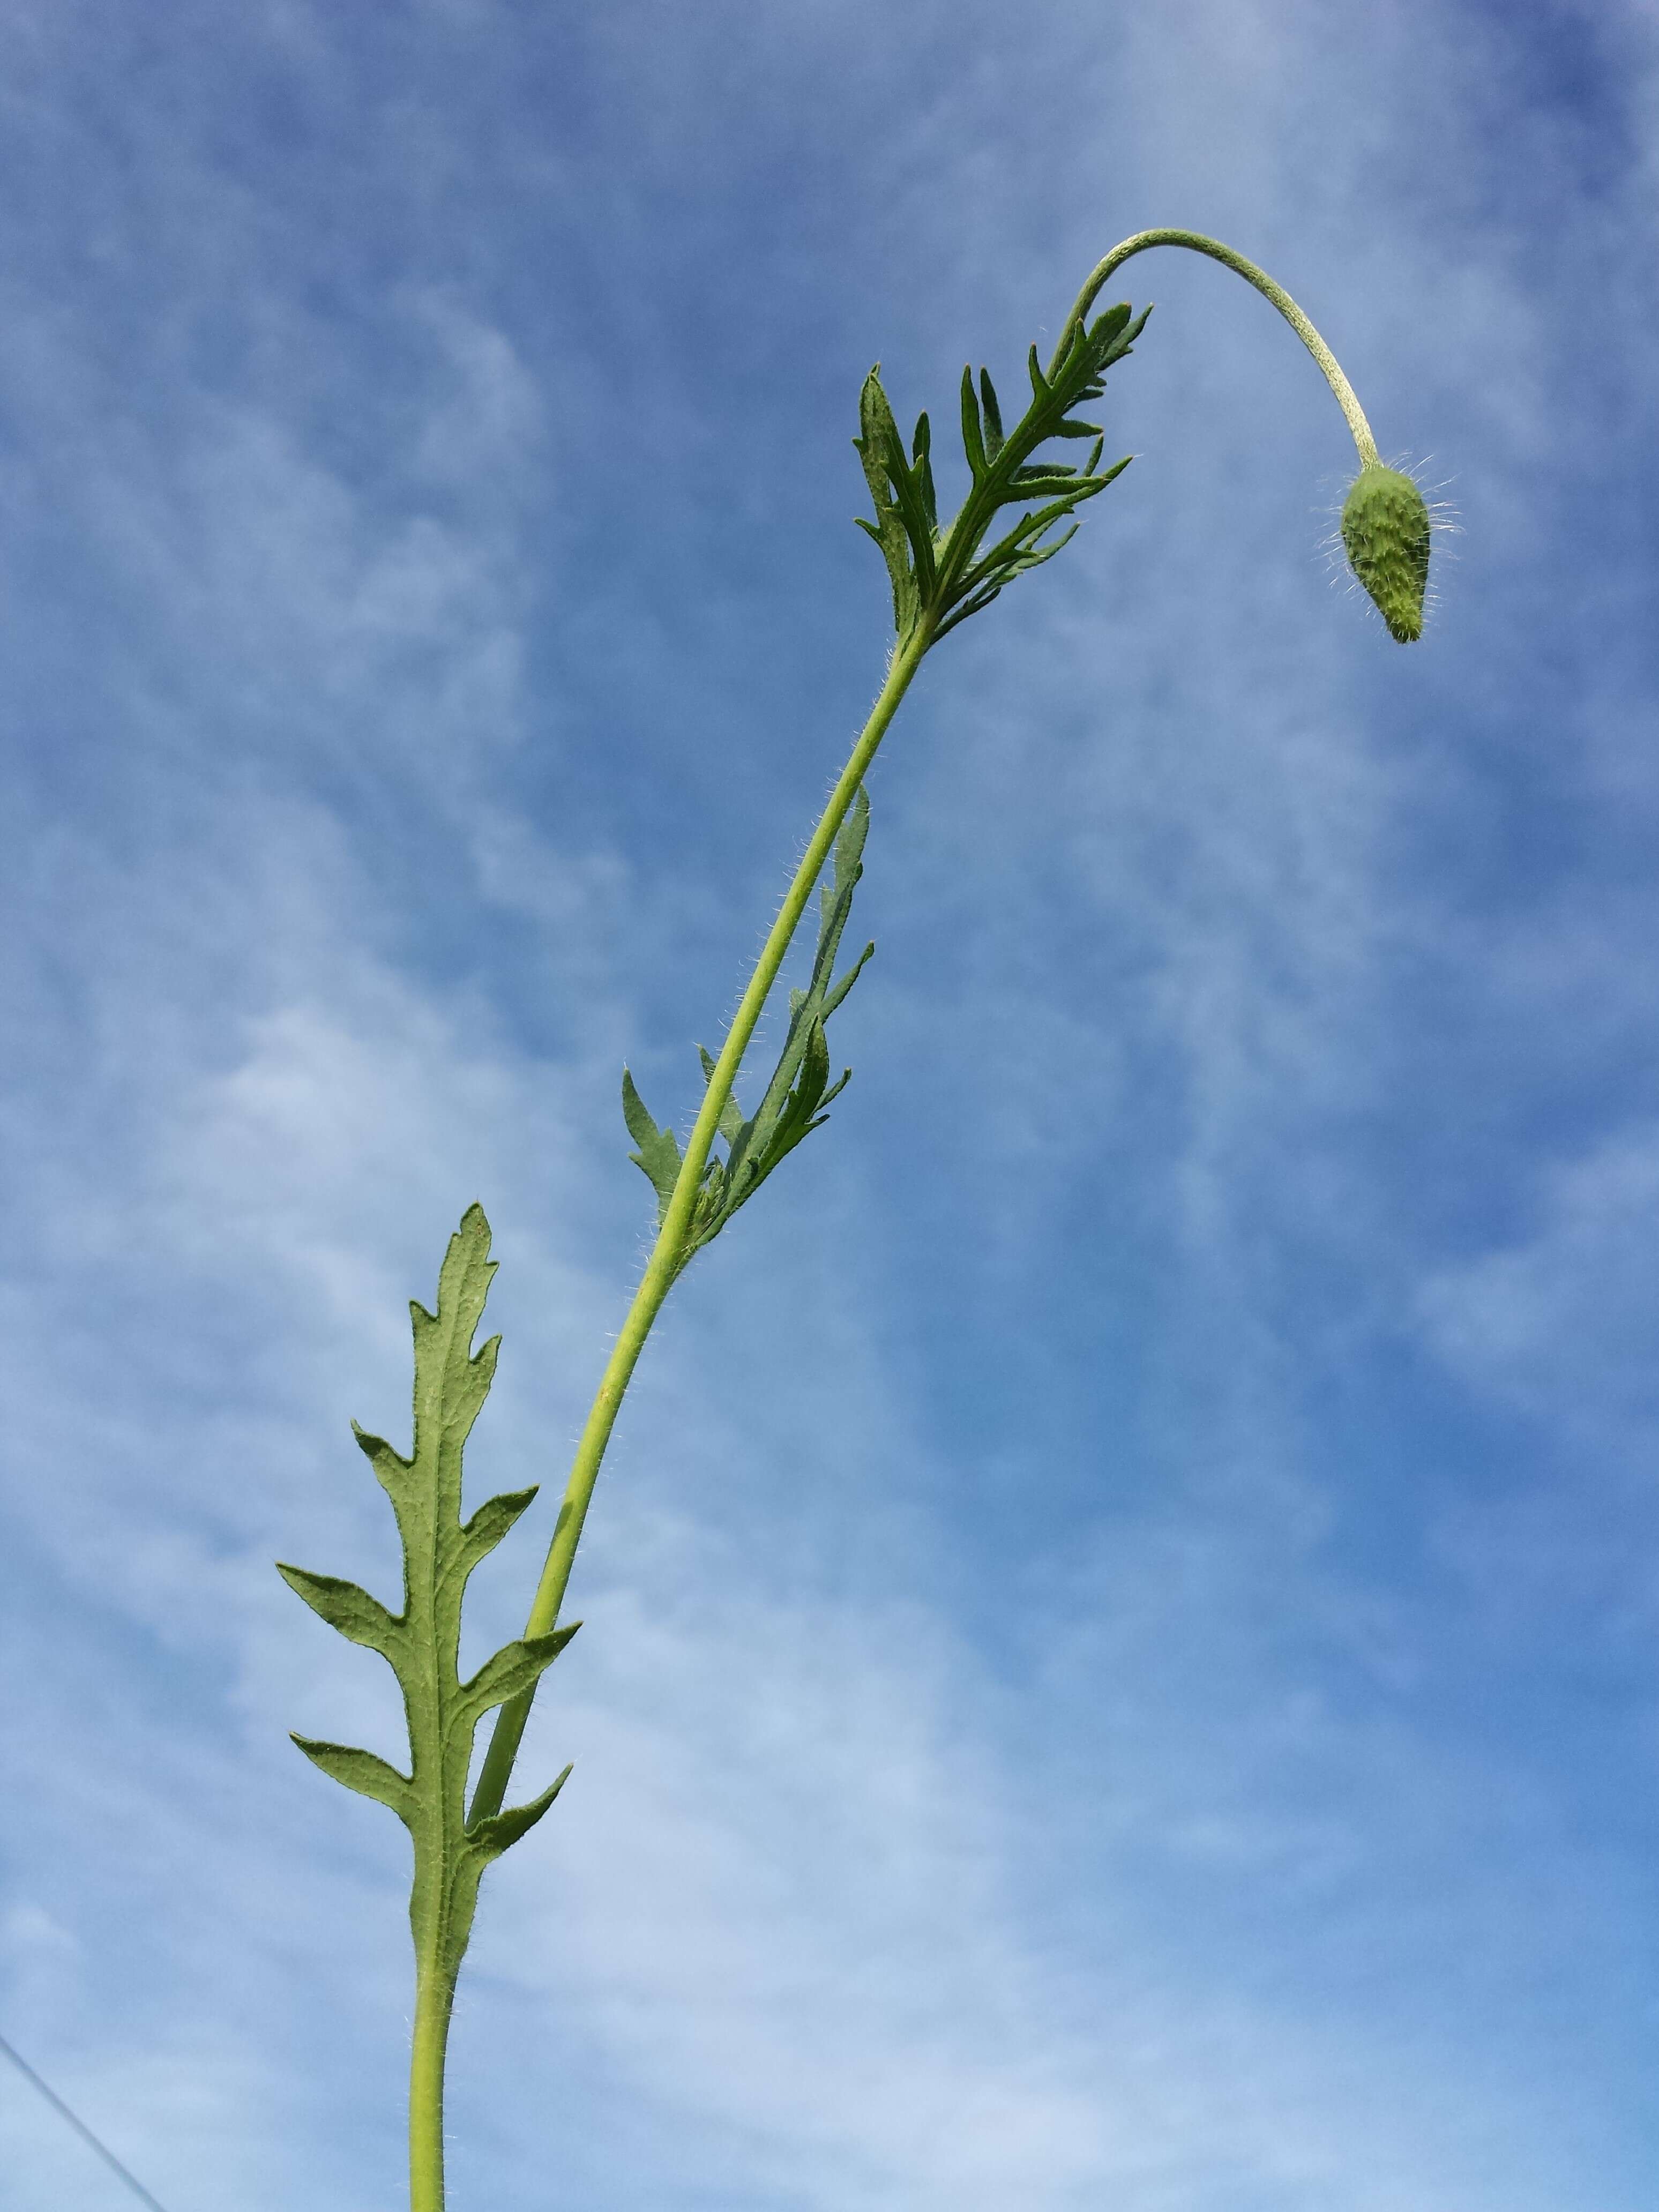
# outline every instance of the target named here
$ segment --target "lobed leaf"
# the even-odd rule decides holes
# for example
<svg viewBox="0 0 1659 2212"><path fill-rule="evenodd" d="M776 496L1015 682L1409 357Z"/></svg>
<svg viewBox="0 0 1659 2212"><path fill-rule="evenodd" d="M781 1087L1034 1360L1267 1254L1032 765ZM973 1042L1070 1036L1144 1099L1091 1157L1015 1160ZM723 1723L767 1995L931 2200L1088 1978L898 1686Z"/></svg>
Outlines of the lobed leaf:
<svg viewBox="0 0 1659 2212"><path fill-rule="evenodd" d="M823 1110L843 1089L852 1073L848 1069L833 1086L828 1085L829 1055L823 1025L843 1001L875 949L869 944L838 979L834 970L861 869L869 823L868 795L860 789L839 831L819 890L819 927L807 988L790 993L790 1019L772 1077L754 1115L745 1119L730 1100L719 1124L728 1150L724 1159L711 1155L678 1266L713 1239L787 1156L824 1118ZM714 1058L700 1046L705 1080L713 1073ZM927 434L923 431L919 442L925 453Z"/></svg>
<svg viewBox="0 0 1659 2212"><path fill-rule="evenodd" d="M721 1110L718 1125L719 1133L730 1143L734 1140L743 1127L743 1116L734 1094L729 1093ZM703 1069L705 1085L713 1079L716 1064L714 1058L700 1044L697 1048Z"/></svg>
<svg viewBox="0 0 1659 2212"><path fill-rule="evenodd" d="M369 1459L378 1480L395 1501L413 1470L413 1462L404 1459L385 1440L363 1430L354 1421L352 1425L354 1437L360 1448Z"/></svg>
<svg viewBox="0 0 1659 2212"><path fill-rule="evenodd" d="M878 363L867 375L860 397L860 435L854 440L876 512L874 524L859 517L860 526L878 541L886 562L893 598L895 626L901 637L908 634L920 611L921 601L910 537L895 495L892 459L896 453L900 477L906 473L896 423L880 380Z"/></svg>
<svg viewBox="0 0 1659 2212"><path fill-rule="evenodd" d="M574 1769L568 1764L551 1785L533 1801L521 1806L507 1808L474 1824L467 1832L467 1840L473 1849L490 1861L498 1856L537 1824L556 1799Z"/></svg>
<svg viewBox="0 0 1659 2212"><path fill-rule="evenodd" d="M533 1485L519 1492L498 1494L483 1503L463 1526L462 1532L469 1571L501 1541L538 1494L539 1486Z"/></svg>
<svg viewBox="0 0 1659 2212"><path fill-rule="evenodd" d="M864 967L875 952L874 941L869 941L864 947L852 965L824 997L823 1010L825 1018L837 1009L856 981Z"/></svg>
<svg viewBox="0 0 1659 2212"><path fill-rule="evenodd" d="M980 379L981 396L984 411L987 453L992 461L997 458L1005 442L1004 432L998 399L988 371L981 368Z"/></svg>
<svg viewBox="0 0 1659 2212"><path fill-rule="evenodd" d="M877 508L877 522L863 525L883 547L894 582L896 626L902 640L926 615L935 640L989 604L1015 577L1054 556L1074 530L1039 545L1042 534L1115 479L1127 461L1099 473L1104 433L1076 410L1103 394L1106 368L1126 356L1147 320L1122 303L1104 311L1091 325L1082 319L1070 325L1053 365L1045 372L1034 344L1027 356L1031 400L1020 421L1006 434L989 372L981 369L977 394L970 369L964 369L960 393L962 437L971 481L968 499L948 532L939 532L933 491L927 416L921 416L908 464L890 412L873 371L860 403L860 452ZM993 520L1002 507L1046 506L1041 517L1029 514L987 555L979 549ZM1084 466L1035 456L1049 440L1093 441Z"/></svg>
<svg viewBox="0 0 1659 2212"><path fill-rule="evenodd" d="M629 1156L647 1176L657 1193L659 1227L665 1218L681 1170L682 1158L677 1139L668 1127L659 1128L639 1096L629 1071L624 1067L621 1093L625 1122L639 1149Z"/></svg>
<svg viewBox="0 0 1659 2212"><path fill-rule="evenodd" d="M415 1857L410 1913L421 1974L454 1977L468 1940L482 1869L539 1819L556 1790L468 1833L465 1819L468 1772L477 1722L489 1708L530 1688L574 1632L574 1626L506 1645L463 1685L457 1668L465 1589L473 1570L514 1525L536 1493L531 1488L490 1498L461 1524L464 1445L494 1379L500 1340L471 1349L493 1276L489 1222L473 1206L450 1241L440 1273L435 1310L410 1304L415 1365L412 1449L407 1458L361 1428L354 1432L392 1502L404 1550L405 1611L397 1618L356 1584L283 1565L280 1571L298 1595L344 1635L384 1652L399 1677L409 1734L411 1767L406 1776L368 1751L295 1735L297 1746L330 1778L392 1808L410 1830Z"/></svg>
<svg viewBox="0 0 1659 2212"><path fill-rule="evenodd" d="M876 510L875 523L860 518L860 525L882 547L892 586L896 628L902 637L907 635L933 591L935 581L936 500L929 455L930 433L926 415L920 419L908 461L879 377L878 365L867 375L860 399L860 436L854 440Z"/></svg>
<svg viewBox="0 0 1659 2212"><path fill-rule="evenodd" d="M501 1648L469 1680L459 1685L460 1697L469 1709L479 1715L531 1688L574 1636L580 1623L574 1623L538 1637L517 1639Z"/></svg>
<svg viewBox="0 0 1659 2212"><path fill-rule="evenodd" d="M290 1739L323 1772L350 1790L384 1803L406 1821L409 1818L414 1788L412 1778L403 1775L386 1761L366 1750L307 1738L293 1733Z"/></svg>
<svg viewBox="0 0 1659 2212"><path fill-rule="evenodd" d="M977 483L985 476L988 465L979 404L975 396L971 366L964 366L961 390L961 418L964 450L973 479Z"/></svg>
<svg viewBox="0 0 1659 2212"><path fill-rule="evenodd" d="M391 1657L402 1636L405 1622L357 1584L277 1562L277 1570L289 1587L327 1623L349 1639Z"/></svg>
<svg viewBox="0 0 1659 2212"><path fill-rule="evenodd" d="M913 442L913 463L910 477L920 498L930 538L937 528L937 500L931 465L931 434L928 415L924 411L919 417Z"/></svg>

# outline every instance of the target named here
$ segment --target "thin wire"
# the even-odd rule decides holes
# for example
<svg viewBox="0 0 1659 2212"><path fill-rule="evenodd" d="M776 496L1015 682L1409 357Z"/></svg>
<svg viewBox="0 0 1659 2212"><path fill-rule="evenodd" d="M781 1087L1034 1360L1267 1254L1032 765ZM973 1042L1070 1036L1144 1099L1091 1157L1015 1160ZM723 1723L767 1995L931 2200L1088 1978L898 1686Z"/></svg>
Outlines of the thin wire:
<svg viewBox="0 0 1659 2212"><path fill-rule="evenodd" d="M3 2036L0 2036L0 2051L94 2152L144 2204L151 2208L151 2212L165 2212L165 2209L48 2085Z"/></svg>

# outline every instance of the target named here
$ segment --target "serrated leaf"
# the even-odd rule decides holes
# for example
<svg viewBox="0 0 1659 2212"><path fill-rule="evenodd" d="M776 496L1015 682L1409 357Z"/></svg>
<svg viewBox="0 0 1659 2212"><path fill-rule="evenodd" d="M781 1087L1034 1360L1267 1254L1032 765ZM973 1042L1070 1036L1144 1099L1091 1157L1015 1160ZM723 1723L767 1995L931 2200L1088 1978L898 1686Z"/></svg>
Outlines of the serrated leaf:
<svg viewBox="0 0 1659 2212"><path fill-rule="evenodd" d="M404 1621L392 1614L386 1607L351 1581L319 1575L278 1561L277 1570L289 1587L324 1620L351 1641L389 1656L404 1628Z"/></svg>
<svg viewBox="0 0 1659 2212"><path fill-rule="evenodd" d="M307 1738L293 1733L290 1739L322 1771L347 1788L386 1805L407 1822L414 1786L411 1778L401 1774L386 1761L366 1750Z"/></svg>

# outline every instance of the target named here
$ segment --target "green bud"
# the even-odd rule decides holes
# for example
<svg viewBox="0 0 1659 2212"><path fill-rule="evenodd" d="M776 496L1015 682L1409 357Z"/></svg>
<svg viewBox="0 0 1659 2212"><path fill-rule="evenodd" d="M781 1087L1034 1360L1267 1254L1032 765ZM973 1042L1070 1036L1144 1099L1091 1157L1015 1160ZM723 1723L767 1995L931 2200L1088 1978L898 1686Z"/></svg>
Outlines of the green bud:
<svg viewBox="0 0 1659 2212"><path fill-rule="evenodd" d="M1416 484L1405 474L1376 462L1364 467L1347 494L1341 516L1341 535L1353 573L1381 612L1393 637L1402 643L1420 637L1431 545L1431 523L1427 507Z"/></svg>

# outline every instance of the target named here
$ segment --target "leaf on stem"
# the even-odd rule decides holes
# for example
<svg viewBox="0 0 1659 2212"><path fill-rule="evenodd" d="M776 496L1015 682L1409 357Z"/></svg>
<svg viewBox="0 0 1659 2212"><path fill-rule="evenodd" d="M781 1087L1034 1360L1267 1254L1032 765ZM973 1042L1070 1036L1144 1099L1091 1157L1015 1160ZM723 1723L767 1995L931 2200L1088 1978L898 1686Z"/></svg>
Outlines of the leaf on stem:
<svg viewBox="0 0 1659 2212"><path fill-rule="evenodd" d="M719 1133L726 1139L726 1156L710 1158L678 1267L683 1267L696 1251L712 1241L791 1151L826 1119L825 1109L851 1079L849 1068L832 1085L825 1024L848 994L875 947L869 943L837 979L835 969L861 868L869 823L868 797L860 787L839 833L819 892L819 927L812 967L806 988L791 993L789 1024L775 1070L754 1116L744 1119L733 1097L722 1110ZM714 1061L705 1048L699 1047L706 1082L714 1075ZM919 430L918 450L926 459L927 433Z"/></svg>
<svg viewBox="0 0 1659 2212"><path fill-rule="evenodd" d="M420 1972L443 1974L451 1988L468 1940L482 1869L542 1817L565 1776L531 1805L505 1811L467 1831L464 1809L476 1725L489 1710L531 1687L575 1633L575 1625L507 1644L464 1683L457 1673L463 1598L469 1575L510 1529L535 1495L533 1488L490 1498L462 1525L460 1516L463 1449L493 1380L499 1339L471 1350L495 1267L489 1259L490 1229L480 1207L471 1206L450 1242L440 1275L435 1313L410 1304L415 1361L413 1451L406 1459L380 1437L355 1432L394 1508L404 1557L404 1607L398 1616L355 1583L284 1565L278 1569L295 1592L344 1637L383 1653L397 1674L403 1693L411 1759L408 1776L366 1750L295 1736L297 1746L331 1778L392 1808L410 1832L416 1858L410 1911Z"/></svg>
<svg viewBox="0 0 1659 2212"><path fill-rule="evenodd" d="M659 1227L665 1218L681 1168L681 1152L670 1127L659 1128L639 1096L629 1071L624 1067L622 1087L623 1108L626 1127L639 1149L629 1156L641 1168L657 1192Z"/></svg>
<svg viewBox="0 0 1659 2212"><path fill-rule="evenodd" d="M743 1117L734 1097L729 1093L721 1109L718 1125L719 1133L730 1143L739 1133L743 1125ZM715 1057L709 1054L706 1048L699 1044L697 1048L703 1071L705 1085L713 1080L716 1067Z"/></svg>
<svg viewBox="0 0 1659 2212"><path fill-rule="evenodd" d="M370 1595L351 1582L319 1575L277 1561L277 1570L290 1588L328 1624L352 1641L390 1657L402 1638L405 1623Z"/></svg>
<svg viewBox="0 0 1659 2212"><path fill-rule="evenodd" d="M480 1716L532 1687L576 1632L574 1626L540 1637L518 1639L500 1649L470 1680L460 1685L461 1698L466 1708Z"/></svg>
<svg viewBox="0 0 1659 2212"><path fill-rule="evenodd" d="M832 1084L826 1024L845 1000L875 949L872 942L837 976L836 967L861 868L869 823L869 799L860 787L838 833L819 890L819 924L812 965L805 989L791 992L789 1023L773 1073L753 1116L745 1117L733 1093L728 1093L719 1116L717 1137L725 1140L725 1155L711 1151L673 1268L677 1275L719 1232L789 1153L827 1118L826 1110L851 1079L848 1068ZM653 1134L672 1145L666 1132L658 1132L625 1073L624 1110L641 1151L632 1156L643 1166L655 1156L663 1178L651 1175L659 1195L659 1227L673 1188L665 1147L653 1156L649 1147ZM715 1076L716 1057L697 1046L706 1086ZM680 1153L673 1146L673 1176L679 1173ZM925 458L927 434L923 430L918 444Z"/></svg>
<svg viewBox="0 0 1659 2212"><path fill-rule="evenodd" d="M1075 512L1120 475L1127 459L1101 470L1103 432L1074 411L1103 395L1105 370L1127 354L1147 319L1119 304L1091 324L1073 323L1050 370L1044 371L1033 345L1027 361L1031 400L1020 421L1006 434L994 384L983 368L976 389L971 368L964 368L960 393L962 437L970 478L969 495L947 531L938 527L927 416L921 417L908 461L877 370L866 380L860 404L862 435L856 441L876 508L876 521L860 524L881 545L892 583L896 628L902 643L926 620L934 641L991 603L1015 577L1053 557L1076 531ZM1054 439L1093 441L1084 465L1032 456ZM980 549L1000 510L1018 504L1030 511L986 553Z"/></svg>
<svg viewBox="0 0 1659 2212"><path fill-rule="evenodd" d="M381 1802L406 1820L412 1787L411 1780L367 1750L310 1739L291 1732L291 1741L324 1772L349 1789Z"/></svg>
<svg viewBox="0 0 1659 2212"><path fill-rule="evenodd" d="M535 1800L519 1807L503 1808L500 1813L483 1818L468 1829L468 1838L473 1848L493 1861L536 1825L556 1799L573 1769L568 1764L551 1785Z"/></svg>
<svg viewBox="0 0 1659 2212"><path fill-rule="evenodd" d="M887 566L893 595L895 625L901 639L908 636L932 593L935 580L933 544L936 521L925 416L919 422L915 459L908 461L891 409L881 384L878 363L866 376L860 399L860 435L854 439L876 511L875 522L858 517L859 524L880 546Z"/></svg>
<svg viewBox="0 0 1659 2212"><path fill-rule="evenodd" d="M462 1531L469 1571L498 1545L537 1496L539 1486L532 1486L520 1492L499 1494L483 1502L464 1525Z"/></svg>

